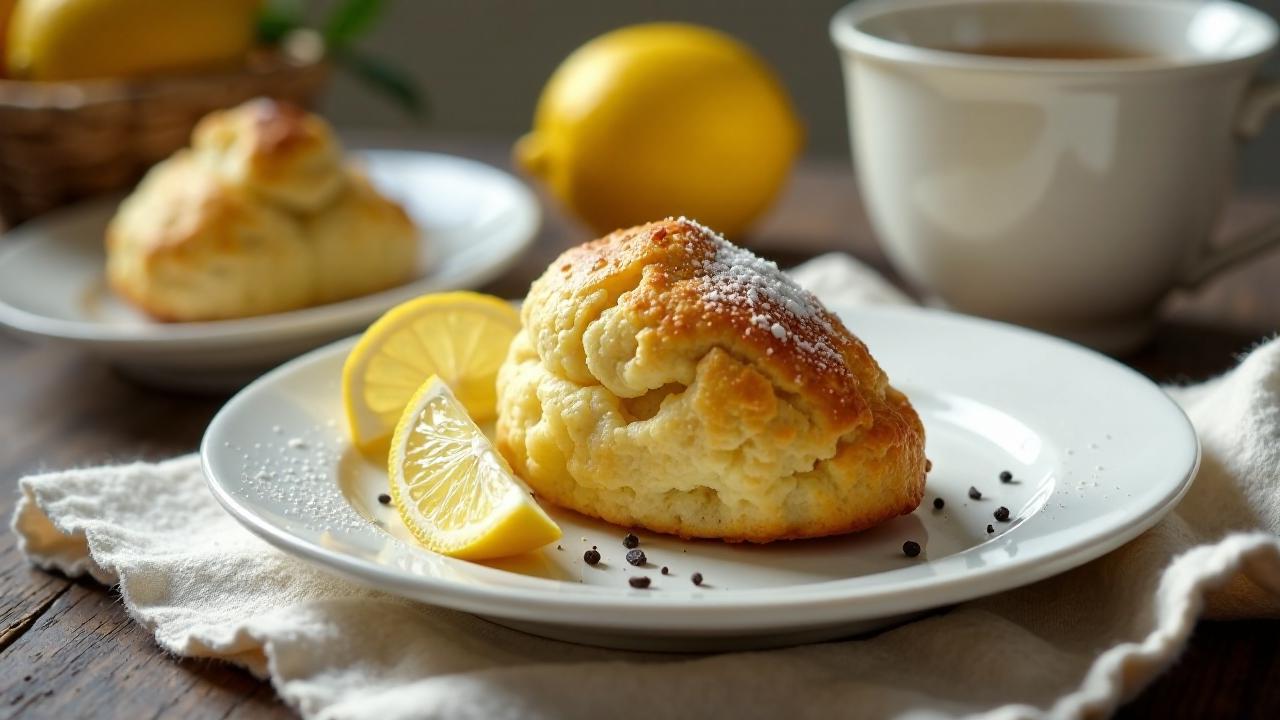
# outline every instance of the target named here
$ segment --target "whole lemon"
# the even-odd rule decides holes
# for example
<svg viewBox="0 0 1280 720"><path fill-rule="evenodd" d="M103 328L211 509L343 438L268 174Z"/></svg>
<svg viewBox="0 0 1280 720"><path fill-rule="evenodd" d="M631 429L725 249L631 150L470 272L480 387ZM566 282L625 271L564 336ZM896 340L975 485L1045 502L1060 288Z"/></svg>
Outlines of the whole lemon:
<svg viewBox="0 0 1280 720"><path fill-rule="evenodd" d="M626 27L598 37L572 53L551 76L538 101L532 132L517 141L515 158L529 173L542 179L562 202L597 231L604 232L672 215L692 217L733 236L766 210L781 188L802 142L802 132L786 92L770 69L747 46L720 32L688 24L656 23Z"/></svg>
<svg viewBox="0 0 1280 720"><path fill-rule="evenodd" d="M229 65L239 61L252 46L260 0L19 0L11 19L6 56L9 75L29 80L50 81L145 75L169 71Z"/></svg>

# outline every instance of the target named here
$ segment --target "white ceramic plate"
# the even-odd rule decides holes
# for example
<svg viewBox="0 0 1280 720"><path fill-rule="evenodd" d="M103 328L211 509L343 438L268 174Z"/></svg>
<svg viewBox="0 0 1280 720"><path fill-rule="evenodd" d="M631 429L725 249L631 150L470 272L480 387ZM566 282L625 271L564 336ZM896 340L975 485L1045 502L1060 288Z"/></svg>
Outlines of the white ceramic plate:
<svg viewBox="0 0 1280 720"><path fill-rule="evenodd" d="M14 229L0 244L0 323L26 336L68 343L103 357L131 373L157 384L212 388L238 385L265 369L311 348L358 331L393 305L426 292L479 286L501 274L526 250L536 235L541 218L538 200L526 186L508 174L478 162L450 156L420 152L371 150L356 153L378 187L402 203L423 232L423 255L419 278L399 287L350 300L295 311L245 319L202 323L155 323L114 296L105 285L103 235L119 199L95 202L64 210Z"/></svg>
<svg viewBox="0 0 1280 720"><path fill-rule="evenodd" d="M869 531L837 538L756 546L686 541L640 532L650 567L628 567L620 540L626 530L549 507L566 534L561 542L522 559L484 564L448 559L415 546L393 510L375 500L386 488L385 469L363 460L347 443L341 418L339 371L351 339L316 351L267 374L229 402L211 423L202 446L203 464L214 495L247 527L284 550L369 585L422 601L476 613L499 623L567 641L642 649L699 650L770 646L838 637L901 620L904 616L1030 583L1100 556L1138 535L1164 515L1189 487L1200 451L1192 426L1177 406L1152 383L1116 362L1072 344L1011 326L926 309L837 309L850 328L867 343L895 384L909 395L926 425L928 456L934 461L925 500L917 511ZM631 590L626 580L641 572L654 580L651 590ZM592 569L581 558L592 545L599 545L605 563ZM905 540L917 540L925 551L915 559L903 556ZM1010 523L992 518L999 505L1011 509ZM707 580L701 589L689 581L696 570ZM997 474L1011 470L1016 482L1003 484ZM980 501L967 498L970 485L984 493ZM933 510L934 497L945 498L945 509Z"/></svg>

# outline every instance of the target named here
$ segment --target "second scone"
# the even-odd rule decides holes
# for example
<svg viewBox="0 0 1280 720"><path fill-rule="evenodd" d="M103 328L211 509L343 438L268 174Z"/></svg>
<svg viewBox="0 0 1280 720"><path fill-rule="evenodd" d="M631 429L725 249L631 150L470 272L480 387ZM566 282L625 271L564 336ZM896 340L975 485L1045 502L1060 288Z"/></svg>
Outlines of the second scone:
<svg viewBox="0 0 1280 720"><path fill-rule="evenodd" d="M418 271L419 233L401 205L381 195L359 169L346 161L334 132L320 117L285 103L261 99L209 114L194 129L191 146L156 165L120 207L106 231L107 275L111 288L156 319L187 322L221 320L284 312L373 293L409 281Z"/></svg>
<svg viewBox="0 0 1280 720"><path fill-rule="evenodd" d="M830 312L777 268L683 217L618 231L563 253L533 285L522 312L524 324L498 377L499 411L497 431L500 450L541 498L608 522L682 536L756 542L830 535L862 529L915 509L924 491L924 429L906 397L892 387L863 344Z"/></svg>

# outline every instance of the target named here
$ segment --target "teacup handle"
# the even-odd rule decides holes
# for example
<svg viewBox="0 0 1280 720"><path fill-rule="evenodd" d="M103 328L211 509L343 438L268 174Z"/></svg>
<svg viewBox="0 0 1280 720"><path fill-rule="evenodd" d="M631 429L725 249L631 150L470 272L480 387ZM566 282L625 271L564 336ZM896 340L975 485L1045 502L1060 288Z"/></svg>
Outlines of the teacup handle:
<svg viewBox="0 0 1280 720"><path fill-rule="evenodd" d="M1233 239L1218 247L1207 247L1189 263L1182 282L1187 285L1196 285L1216 273L1267 248L1280 242L1280 221L1243 237ZM1246 93L1236 124L1236 135L1241 141L1249 140L1261 133L1270 115L1280 109L1280 80L1262 79L1255 82Z"/></svg>

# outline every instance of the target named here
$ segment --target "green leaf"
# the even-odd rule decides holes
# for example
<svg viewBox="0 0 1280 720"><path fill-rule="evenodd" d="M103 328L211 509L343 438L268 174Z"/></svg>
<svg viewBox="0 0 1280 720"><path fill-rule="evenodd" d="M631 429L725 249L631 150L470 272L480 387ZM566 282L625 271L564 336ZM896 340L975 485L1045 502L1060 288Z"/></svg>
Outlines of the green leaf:
<svg viewBox="0 0 1280 720"><path fill-rule="evenodd" d="M278 45L286 35L304 25L305 19L301 0L272 0L263 6L258 19L257 34L261 43L272 45Z"/></svg>
<svg viewBox="0 0 1280 720"><path fill-rule="evenodd" d="M379 59L347 48L335 54L335 58L339 64L363 80L375 90L389 98L415 119L421 121L428 115L426 103L413 80L406 72Z"/></svg>
<svg viewBox="0 0 1280 720"><path fill-rule="evenodd" d="M329 47L340 50L349 46L373 25L381 14L384 6L383 0L344 0L331 14L324 29L323 35Z"/></svg>

